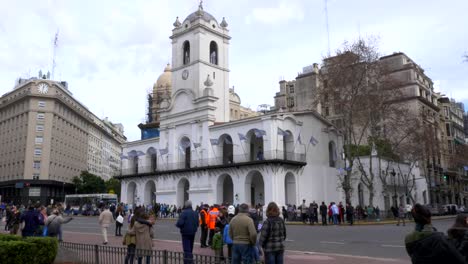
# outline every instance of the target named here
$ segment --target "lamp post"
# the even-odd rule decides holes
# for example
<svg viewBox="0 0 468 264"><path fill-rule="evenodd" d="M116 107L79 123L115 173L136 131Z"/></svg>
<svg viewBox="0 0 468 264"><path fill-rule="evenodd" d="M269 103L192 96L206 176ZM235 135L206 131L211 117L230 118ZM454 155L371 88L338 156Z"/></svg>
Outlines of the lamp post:
<svg viewBox="0 0 468 264"><path fill-rule="evenodd" d="M394 206L397 207L398 207L397 202L396 184L396 174L394 169L393 168L391 173L389 173L393 176L394 184Z"/></svg>

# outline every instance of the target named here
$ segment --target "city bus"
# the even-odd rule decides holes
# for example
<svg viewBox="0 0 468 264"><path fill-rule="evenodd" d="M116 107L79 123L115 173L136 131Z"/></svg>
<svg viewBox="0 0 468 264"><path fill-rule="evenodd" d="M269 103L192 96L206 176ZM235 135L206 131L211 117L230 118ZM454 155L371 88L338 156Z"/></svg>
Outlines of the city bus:
<svg viewBox="0 0 468 264"><path fill-rule="evenodd" d="M98 214L101 206L113 204L117 205L118 199L116 194L100 193L102 194L80 194L66 195L65 197L64 208L72 212L76 215L78 214L89 215L94 215Z"/></svg>

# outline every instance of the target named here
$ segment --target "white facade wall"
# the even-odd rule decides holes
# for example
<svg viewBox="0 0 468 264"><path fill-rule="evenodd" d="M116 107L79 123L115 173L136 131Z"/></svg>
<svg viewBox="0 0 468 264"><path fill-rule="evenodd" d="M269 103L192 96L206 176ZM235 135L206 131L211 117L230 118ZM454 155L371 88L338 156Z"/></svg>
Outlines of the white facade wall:
<svg viewBox="0 0 468 264"><path fill-rule="evenodd" d="M401 163L396 163L382 159L379 166L379 159L374 155L372 163L373 171L375 176L374 181L374 198L373 203L374 207L379 207L383 211L389 211L391 206L394 206L395 194L398 206L401 202L404 206L409 203L413 205L417 203L424 204L428 203L429 194L427 190L427 184L426 179L422 177L418 166L415 166L411 169L409 164ZM353 166L352 195L352 205L360 205L363 207L369 205L369 190L360 180L361 174L358 169L357 160ZM409 179L415 179L411 194L414 200L414 201L406 197L406 190L403 178L405 174L410 174ZM361 157L361 161L365 170L369 173L370 167L369 157ZM382 177L387 181L387 189L385 192L382 183ZM381 175L385 175L386 171L388 176L379 176L379 168L381 171ZM395 172L395 178L390 174L394 170ZM410 183L408 187L412 188L412 183Z"/></svg>

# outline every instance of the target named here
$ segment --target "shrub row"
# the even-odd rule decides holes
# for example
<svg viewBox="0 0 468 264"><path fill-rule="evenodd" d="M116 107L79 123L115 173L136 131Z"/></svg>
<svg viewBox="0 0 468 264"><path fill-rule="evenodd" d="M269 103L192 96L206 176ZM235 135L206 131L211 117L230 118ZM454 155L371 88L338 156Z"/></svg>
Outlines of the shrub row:
<svg viewBox="0 0 468 264"><path fill-rule="evenodd" d="M54 262L58 249L58 242L56 238L44 237L31 237L23 238L19 236L13 235L0 234L0 263L17 264L29 263L40 264L50 264Z"/></svg>

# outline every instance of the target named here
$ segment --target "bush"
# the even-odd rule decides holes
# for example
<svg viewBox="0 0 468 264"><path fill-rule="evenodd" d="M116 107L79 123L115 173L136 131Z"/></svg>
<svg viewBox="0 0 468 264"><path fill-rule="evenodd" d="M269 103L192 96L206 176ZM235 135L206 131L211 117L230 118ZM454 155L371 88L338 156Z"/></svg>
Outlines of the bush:
<svg viewBox="0 0 468 264"><path fill-rule="evenodd" d="M53 263L54 260L57 254L58 248L58 242L56 238L48 237L29 237L24 240L27 242L33 243L37 246L37 250L35 256L36 256L35 260L35 264L48 264Z"/></svg>
<svg viewBox="0 0 468 264"><path fill-rule="evenodd" d="M22 237L21 236L6 234L0 234L0 241L21 241L22 239Z"/></svg>
<svg viewBox="0 0 468 264"><path fill-rule="evenodd" d="M0 263L17 264L29 263L40 264L51 264L55 259L58 249L58 242L55 238L45 237L33 237L23 238L19 236L0 234Z"/></svg>

